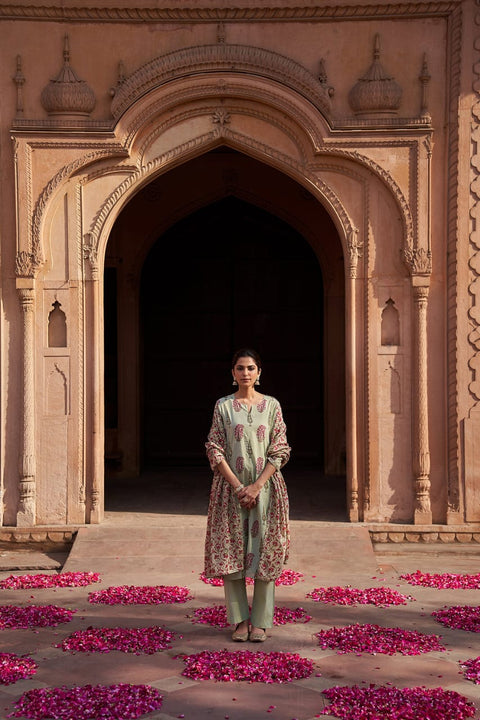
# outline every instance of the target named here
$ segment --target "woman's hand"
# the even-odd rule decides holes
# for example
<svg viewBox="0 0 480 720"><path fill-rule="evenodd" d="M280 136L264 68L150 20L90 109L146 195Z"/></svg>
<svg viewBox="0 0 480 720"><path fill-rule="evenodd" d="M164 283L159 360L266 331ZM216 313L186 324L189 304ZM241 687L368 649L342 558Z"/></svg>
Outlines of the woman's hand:
<svg viewBox="0 0 480 720"><path fill-rule="evenodd" d="M261 489L254 483L244 487L238 494L241 506L247 509L250 509L256 505L258 496Z"/></svg>

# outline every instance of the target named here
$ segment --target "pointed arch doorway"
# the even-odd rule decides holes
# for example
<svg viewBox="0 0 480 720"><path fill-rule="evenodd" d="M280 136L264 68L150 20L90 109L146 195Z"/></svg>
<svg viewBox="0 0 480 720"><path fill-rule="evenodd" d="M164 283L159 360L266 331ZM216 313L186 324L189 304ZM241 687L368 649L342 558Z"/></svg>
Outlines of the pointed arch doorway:
<svg viewBox="0 0 480 720"><path fill-rule="evenodd" d="M159 177L135 197L117 220L107 249L105 279L106 457L106 509L120 501L141 505L142 492L159 512L190 512L193 506L205 507L211 477L203 451L215 398L231 392L229 362L234 349L244 345L256 346L264 360L263 392L279 397L283 407L293 452L288 474L293 516L345 519L344 444L345 410L344 373L344 296L343 259L339 239L330 218L318 201L296 182L264 164L227 148L219 148Z"/></svg>

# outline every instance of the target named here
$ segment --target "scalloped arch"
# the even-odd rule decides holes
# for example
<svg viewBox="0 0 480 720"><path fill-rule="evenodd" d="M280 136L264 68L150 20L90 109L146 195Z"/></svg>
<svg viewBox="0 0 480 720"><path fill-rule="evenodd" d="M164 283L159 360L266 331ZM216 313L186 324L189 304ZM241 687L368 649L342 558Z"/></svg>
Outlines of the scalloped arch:
<svg viewBox="0 0 480 720"><path fill-rule="evenodd" d="M347 256L352 238L356 235L357 230L343 204L333 189L302 165L275 149L226 128L217 128L210 132L172 149L151 161L122 182L105 201L93 219L88 232L89 240L95 247L97 257L103 257L112 225L121 210L129 200L132 195L161 172L179 163L186 162L193 156L206 152L221 143L226 143L240 151L264 161L281 171L286 173L299 182L303 179L316 192L318 199L322 201L338 230L344 251Z"/></svg>
<svg viewBox="0 0 480 720"><path fill-rule="evenodd" d="M301 95L314 105L328 121L331 113L331 104L327 86L325 85L303 66L291 59L272 51L252 46L217 44L193 47L171 52L153 59L136 70L116 88L111 107L112 116L117 120L139 99L156 88L167 83L181 78L210 73L249 74L262 77L288 87Z"/></svg>

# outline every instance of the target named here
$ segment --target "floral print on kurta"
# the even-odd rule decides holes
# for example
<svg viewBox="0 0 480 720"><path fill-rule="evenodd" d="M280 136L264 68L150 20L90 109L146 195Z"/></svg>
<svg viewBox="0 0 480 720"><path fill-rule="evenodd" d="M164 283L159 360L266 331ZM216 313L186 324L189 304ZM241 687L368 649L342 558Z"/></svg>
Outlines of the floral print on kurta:
<svg viewBox="0 0 480 720"><path fill-rule="evenodd" d="M280 576L289 553L288 496L284 480L280 470L289 459L290 449L286 437L286 429L279 402L274 397L266 396L249 410L246 405L230 395L217 401L206 446L207 454L214 474L210 496L205 549L205 576L218 577L228 575L233 579L240 577L251 577L266 581L274 580ZM261 473L267 461L277 469L258 494L257 504L249 510L242 507L232 487L219 471L218 466L222 459L226 461L241 483L245 485L253 483Z"/></svg>

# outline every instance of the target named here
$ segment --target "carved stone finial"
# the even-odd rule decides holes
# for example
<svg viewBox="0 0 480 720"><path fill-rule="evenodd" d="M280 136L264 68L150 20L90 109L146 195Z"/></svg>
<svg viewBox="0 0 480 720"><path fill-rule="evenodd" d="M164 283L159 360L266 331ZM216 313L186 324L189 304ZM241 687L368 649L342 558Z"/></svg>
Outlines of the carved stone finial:
<svg viewBox="0 0 480 720"><path fill-rule="evenodd" d="M421 82L422 88L421 100L420 117L426 121L430 122L431 116L428 107L428 86L431 79L431 76L428 69L427 60L427 56L424 52L423 59L422 68L419 77L419 81Z"/></svg>
<svg viewBox="0 0 480 720"><path fill-rule="evenodd" d="M17 55L16 62L16 73L13 79L17 87L17 89L16 118L23 117L24 106L23 105L23 85L25 82L25 78L23 74L22 67L22 60L20 55Z"/></svg>
<svg viewBox="0 0 480 720"><path fill-rule="evenodd" d="M217 43L220 44L225 44L226 40L225 24L222 22L218 24L217 29Z"/></svg>
<svg viewBox="0 0 480 720"><path fill-rule="evenodd" d="M116 93L120 86L124 83L126 76L125 65L121 59L118 64L117 75L117 81L116 85L110 88L110 93L111 97L114 97Z"/></svg>
<svg viewBox="0 0 480 720"><path fill-rule="evenodd" d="M335 91L333 86L328 86L328 80L327 75L325 67L325 61L322 57L319 62L319 74L318 78L321 84L326 91L329 97L333 97Z"/></svg>
<svg viewBox="0 0 480 720"><path fill-rule="evenodd" d="M49 115L73 118L86 117L91 113L95 106L95 96L93 91L85 81L79 80L70 64L70 51L68 34L64 40L63 58L64 62L60 74L43 89L41 96L41 103Z"/></svg>
<svg viewBox="0 0 480 720"><path fill-rule="evenodd" d="M355 114L363 116L390 115L396 114L399 107L402 95L402 89L392 76L386 72L380 62L380 36L376 33L374 42L373 57L373 62L365 74L358 80L349 93L349 99L350 105Z"/></svg>

